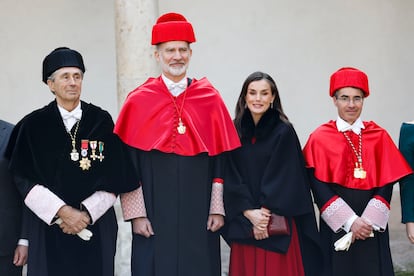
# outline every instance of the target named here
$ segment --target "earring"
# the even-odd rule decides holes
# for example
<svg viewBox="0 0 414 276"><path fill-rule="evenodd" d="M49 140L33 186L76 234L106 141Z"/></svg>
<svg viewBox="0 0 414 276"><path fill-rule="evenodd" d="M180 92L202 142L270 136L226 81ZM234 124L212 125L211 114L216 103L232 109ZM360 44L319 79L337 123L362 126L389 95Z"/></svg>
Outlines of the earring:
<svg viewBox="0 0 414 276"><path fill-rule="evenodd" d="M270 108L273 109L273 100L270 104Z"/></svg>

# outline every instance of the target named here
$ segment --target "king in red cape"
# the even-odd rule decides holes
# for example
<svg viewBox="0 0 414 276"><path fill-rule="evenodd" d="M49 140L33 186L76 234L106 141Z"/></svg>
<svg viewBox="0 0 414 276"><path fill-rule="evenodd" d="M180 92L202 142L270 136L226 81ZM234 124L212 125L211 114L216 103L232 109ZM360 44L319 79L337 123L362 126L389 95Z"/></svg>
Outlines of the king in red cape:
<svg viewBox="0 0 414 276"><path fill-rule="evenodd" d="M227 161L226 154L240 146L239 137L229 114L219 93L206 78L196 79L187 77L187 69L192 53L190 45L195 39L192 26L182 14L168 13L158 19L152 30L152 43L156 48L154 55L160 65L162 72L161 76L149 79L128 95L120 113L114 131L129 148L140 186L137 190L120 195L124 219L131 222L133 235L132 242L131 271L133 276L184 276L188 275L207 276L221 276L220 239L219 230L224 224L223 184L225 186L224 171Z"/></svg>

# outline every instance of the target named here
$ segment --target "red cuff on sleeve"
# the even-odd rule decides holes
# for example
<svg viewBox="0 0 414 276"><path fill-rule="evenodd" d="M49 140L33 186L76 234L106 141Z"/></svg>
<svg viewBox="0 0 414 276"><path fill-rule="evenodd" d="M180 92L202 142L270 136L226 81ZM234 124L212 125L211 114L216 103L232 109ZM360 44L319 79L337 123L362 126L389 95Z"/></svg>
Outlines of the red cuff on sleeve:
<svg viewBox="0 0 414 276"><path fill-rule="evenodd" d="M389 210L390 208L390 203L382 197L378 195L376 195L372 198L374 198L381 201L382 203L386 205Z"/></svg>
<svg viewBox="0 0 414 276"><path fill-rule="evenodd" d="M328 207L336 200L340 197L336 195L337 196L334 196L324 204L320 210L322 212L324 212L326 209Z"/></svg>
<svg viewBox="0 0 414 276"><path fill-rule="evenodd" d="M224 183L224 180L221 178L214 178L213 181L213 183L217 183L222 184Z"/></svg>

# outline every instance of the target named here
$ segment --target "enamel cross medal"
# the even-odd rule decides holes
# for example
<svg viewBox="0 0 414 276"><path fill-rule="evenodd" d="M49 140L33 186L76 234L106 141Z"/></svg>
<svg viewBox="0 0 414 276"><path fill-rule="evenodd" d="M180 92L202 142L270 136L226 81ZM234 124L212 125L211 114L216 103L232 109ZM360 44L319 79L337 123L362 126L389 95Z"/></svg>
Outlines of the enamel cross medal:
<svg viewBox="0 0 414 276"><path fill-rule="evenodd" d="M100 141L99 142L99 147L98 145L99 154L98 158L100 162L102 162L104 158L103 152L104 150L104 142Z"/></svg>
<svg viewBox="0 0 414 276"><path fill-rule="evenodd" d="M97 141L90 141L89 143L92 150L92 154L90 156L95 162L96 158L98 158L98 155L96 155Z"/></svg>

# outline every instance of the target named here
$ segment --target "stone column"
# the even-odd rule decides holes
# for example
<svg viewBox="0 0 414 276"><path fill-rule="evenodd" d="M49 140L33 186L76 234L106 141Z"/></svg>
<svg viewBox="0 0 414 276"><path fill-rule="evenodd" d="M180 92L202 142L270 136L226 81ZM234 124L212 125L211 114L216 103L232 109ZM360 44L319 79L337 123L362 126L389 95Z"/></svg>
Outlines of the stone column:
<svg viewBox="0 0 414 276"><path fill-rule="evenodd" d="M151 44L151 35L152 27L158 17L158 0L115 0L115 21L116 43L117 79L117 93L118 109L120 109L128 93L146 80L149 76L157 76L159 73L158 67L153 55L155 49ZM120 206L119 200L114 204L119 226L118 232L117 249L115 260L115 275L127 276L131 275L130 259L131 257L131 228L130 223L124 222Z"/></svg>
<svg viewBox="0 0 414 276"><path fill-rule="evenodd" d="M115 0L115 13L117 72L118 108L120 109L128 92L144 82L149 76L157 76L159 73L158 67L153 55L155 49L151 44L151 35L152 27L158 17L158 0Z"/></svg>

